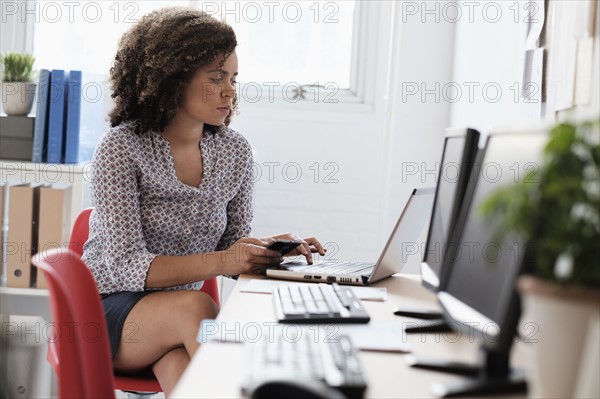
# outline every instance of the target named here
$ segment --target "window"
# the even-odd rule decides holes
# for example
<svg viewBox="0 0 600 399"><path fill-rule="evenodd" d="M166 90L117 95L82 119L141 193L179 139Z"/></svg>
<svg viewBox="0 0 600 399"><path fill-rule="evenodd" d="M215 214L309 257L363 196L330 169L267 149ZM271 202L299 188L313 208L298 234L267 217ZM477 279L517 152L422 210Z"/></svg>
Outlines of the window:
<svg viewBox="0 0 600 399"><path fill-rule="evenodd" d="M350 79L353 21L355 1L322 2L312 1L293 1L265 2L261 5L256 2L241 2L237 1L229 6L225 3L221 4L218 16L233 26L238 38L238 53L241 65L242 80L256 82L297 82L301 84L335 82L343 89L350 89ZM211 11L210 3L204 3L201 8Z"/></svg>
<svg viewBox="0 0 600 399"><path fill-rule="evenodd" d="M355 1L200 1L193 0L176 1L78 1L21 3L22 21L35 24L33 45L37 69L79 69L84 71L80 161L89 160L98 139L108 127L106 118L112 104L106 79L120 36L146 13L167 6L190 6L198 8L231 24L236 32L239 45L240 74L238 91L245 101L257 103L257 94L263 100L294 99L291 104L303 99L310 101L316 95L336 94L334 102L361 101L357 88L358 50L358 18L366 3Z"/></svg>
<svg viewBox="0 0 600 399"><path fill-rule="evenodd" d="M293 103L301 99L316 100L317 96L328 98L335 102L340 101L337 95L340 91L349 92L354 88L351 79L352 70L353 36L357 1L325 1L205 2L195 2L199 8L231 24L238 37L238 54L240 62L240 71L238 93L243 100L249 102L284 100Z"/></svg>
<svg viewBox="0 0 600 399"><path fill-rule="evenodd" d="M138 21L141 16L153 10L169 6L188 6L190 1L72 1L59 2L35 1L34 53L37 58L37 67L71 69L79 69L88 73L107 76L112 61L116 52L118 41L122 34Z"/></svg>

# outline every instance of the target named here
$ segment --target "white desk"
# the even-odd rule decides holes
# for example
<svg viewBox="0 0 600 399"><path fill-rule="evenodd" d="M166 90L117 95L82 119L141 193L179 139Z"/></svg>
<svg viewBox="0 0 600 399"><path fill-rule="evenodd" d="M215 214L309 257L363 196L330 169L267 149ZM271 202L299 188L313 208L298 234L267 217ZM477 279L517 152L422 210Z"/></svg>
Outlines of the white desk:
<svg viewBox="0 0 600 399"><path fill-rule="evenodd" d="M225 343L212 341L203 344L194 357L172 394L172 398L233 398L241 396L239 381L242 375L243 359L243 344ZM433 382L445 382L460 381L463 377L411 368L406 365L403 354L360 351L360 357L368 385L366 396L374 398L431 397L430 389ZM371 317L371 323L389 322L414 323L414 319L403 318L393 315L393 307L398 306L407 306L436 308L435 296L422 287L417 276L411 275L397 275L374 285L388 288L388 299L384 302L362 301ZM471 362L475 361L479 343L463 334L460 338L455 332L446 334L424 334L408 335L406 339L413 347L413 354L444 359ZM251 320L258 323L275 321L271 295L240 292L241 288L252 278L260 278L256 276L241 276L227 302L221 310L218 321L226 322L240 320L246 321ZM523 364L517 359L513 356L513 364Z"/></svg>

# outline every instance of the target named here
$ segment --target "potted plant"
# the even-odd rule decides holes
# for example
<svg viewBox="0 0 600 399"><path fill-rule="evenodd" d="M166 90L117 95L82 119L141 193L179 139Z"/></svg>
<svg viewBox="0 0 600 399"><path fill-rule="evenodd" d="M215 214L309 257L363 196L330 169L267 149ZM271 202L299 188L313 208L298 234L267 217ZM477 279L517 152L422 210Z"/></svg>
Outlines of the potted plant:
<svg viewBox="0 0 600 399"><path fill-rule="evenodd" d="M31 110L35 95L36 84L33 82L32 69L35 59L31 54L11 52L0 57L0 63L3 69L2 74L2 103L4 111L7 115L27 115Z"/></svg>
<svg viewBox="0 0 600 399"><path fill-rule="evenodd" d="M526 254L530 268L517 282L523 305L521 323L526 331L533 331L527 345L529 352L529 396L534 397L572 397L577 394L578 378L586 373L585 367L580 367L586 341L594 331L590 326L600 315L600 174L599 170L600 150L600 119L578 123L561 123L552 128L541 165L516 184L496 191L486 202L482 210L497 227L499 235L511 231L523 234L528 243ZM597 343L598 336L591 338Z"/></svg>

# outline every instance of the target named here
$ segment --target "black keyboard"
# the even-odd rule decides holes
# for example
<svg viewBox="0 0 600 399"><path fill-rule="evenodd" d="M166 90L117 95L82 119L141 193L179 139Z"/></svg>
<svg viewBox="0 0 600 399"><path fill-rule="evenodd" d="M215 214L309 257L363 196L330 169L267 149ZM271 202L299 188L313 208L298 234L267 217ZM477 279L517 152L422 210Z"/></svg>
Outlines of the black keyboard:
<svg viewBox="0 0 600 399"><path fill-rule="evenodd" d="M246 395L250 395L254 388L265 382L274 381L295 381L310 384L324 383L333 388L338 389L348 398L362 398L366 389L366 384L359 359L349 338L344 335L337 335L327 339L323 337L319 340L315 338L314 334L304 333L300 330L294 330L298 334L292 338L289 331L285 334L277 334L273 336L264 336L256 343L245 343L244 375L242 381L242 392Z"/></svg>
<svg viewBox="0 0 600 399"><path fill-rule="evenodd" d="M300 284L284 284L277 286L273 293L273 298L276 316L279 322L284 323L368 323L370 318L363 306L350 287L344 287L337 284L322 284L302 283Z"/></svg>

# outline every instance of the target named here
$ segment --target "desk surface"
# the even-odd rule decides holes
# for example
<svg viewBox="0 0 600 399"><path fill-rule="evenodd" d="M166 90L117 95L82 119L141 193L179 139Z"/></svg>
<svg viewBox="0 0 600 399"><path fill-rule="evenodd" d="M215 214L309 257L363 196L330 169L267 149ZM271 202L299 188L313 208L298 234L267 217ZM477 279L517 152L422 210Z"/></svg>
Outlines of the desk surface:
<svg viewBox="0 0 600 399"><path fill-rule="evenodd" d="M236 343L226 343L211 341L203 344L194 357L172 394L172 398L228 398L241 397L239 382L242 376L243 358L243 345ZM463 377L441 373L415 369L406 365L404 355L396 353L373 352L361 351L360 357L368 385L366 396L374 398L431 397L431 385L435 382L449 383L461 381ZM393 308L399 306L437 308L434 295L422 287L418 276L398 274L376 284L375 287L386 287L388 291L388 298L385 302L362 301L371 317L371 323L414 323L418 321L393 315ZM407 335L406 340L413 346L413 354L417 355L472 363L476 359L479 343L466 334L443 333L441 334L421 334ZM234 321L275 322L271 295L266 294L239 292L253 278L261 278L256 276L241 276L229 298L221 310L218 321L229 322ZM515 364L521 364L518 354L522 349L513 350L513 359Z"/></svg>

